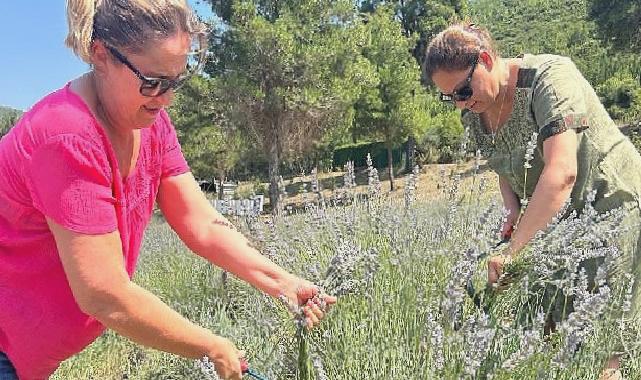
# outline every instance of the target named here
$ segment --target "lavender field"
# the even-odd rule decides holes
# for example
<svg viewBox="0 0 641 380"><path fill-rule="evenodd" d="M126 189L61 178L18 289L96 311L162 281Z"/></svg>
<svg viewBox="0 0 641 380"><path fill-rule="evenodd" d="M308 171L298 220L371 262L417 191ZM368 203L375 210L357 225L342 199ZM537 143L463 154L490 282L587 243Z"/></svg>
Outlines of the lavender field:
<svg viewBox="0 0 641 380"><path fill-rule="evenodd" d="M418 171L407 177L404 199L390 199L382 190L372 167L367 192L354 191L352 169L347 171L345 185L327 200L310 190L304 210L277 217L249 217L233 221L275 262L322 285L325 290L341 297L321 327L309 333L298 327L295 317L284 304L267 297L188 252L161 217L154 220L148 230L136 282L149 289L189 319L233 340L246 353L252 368L269 379L330 380L471 379L598 379L602 363L617 349L624 349L632 359L624 361L623 373L627 379L641 378L641 366L632 336L635 331L621 313L629 307L630 286L613 286L604 278L619 255L615 239L626 224L620 211L598 216L589 206L579 215L554 222L546 233L541 234L508 268L503 291L485 290L487 255L500 252L496 245L503 215L499 194L488 190L488 175L478 173L478 167L468 171L443 171L439 194L423 197L416 187ZM52 379L216 379L203 364L140 347L109 332L82 354L65 362ZM560 300L565 295L575 297L574 309L552 332L548 331L543 303L552 284ZM595 286L591 292L581 264L590 260L600 263Z"/></svg>

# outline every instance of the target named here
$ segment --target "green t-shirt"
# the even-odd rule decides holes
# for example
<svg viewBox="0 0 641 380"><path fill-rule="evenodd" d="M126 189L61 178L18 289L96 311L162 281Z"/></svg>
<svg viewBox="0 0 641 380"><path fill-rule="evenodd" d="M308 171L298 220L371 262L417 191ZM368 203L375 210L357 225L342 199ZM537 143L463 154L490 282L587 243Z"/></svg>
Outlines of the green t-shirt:
<svg viewBox="0 0 641 380"><path fill-rule="evenodd" d="M512 114L508 120L495 135L488 134L478 115L471 112L464 113L463 124L470 129L471 145L479 149L493 170L508 181L511 187L520 199L531 197L544 167L543 154L543 141L553 135L573 128L577 133L577 178L571 196L571 206L578 211L582 210L586 196L592 189L597 191L595 207L602 212L625 204L638 207L641 196L641 157L627 137L621 133L603 106L594 90L569 58L555 55L525 55L519 70ZM529 168L524 168L527 145L535 131L538 135Z"/></svg>

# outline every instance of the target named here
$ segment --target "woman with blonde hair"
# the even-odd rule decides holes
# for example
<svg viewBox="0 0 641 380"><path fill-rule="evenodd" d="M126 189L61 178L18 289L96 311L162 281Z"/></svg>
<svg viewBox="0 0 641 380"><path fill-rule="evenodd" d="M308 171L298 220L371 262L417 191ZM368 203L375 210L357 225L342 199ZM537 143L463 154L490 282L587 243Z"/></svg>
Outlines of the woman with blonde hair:
<svg viewBox="0 0 641 380"><path fill-rule="evenodd" d="M526 54L513 58L503 58L498 54L493 39L485 29L471 23L457 23L449 27L434 38L427 48L423 65L424 74L440 89L442 99L463 109L463 121L476 145L487 159L489 167L498 174L500 191L508 216L502 232L505 236L515 227L510 243L504 254L491 258L488 268L488 283L496 283L507 260L513 258L535 235L549 224L569 199L571 210L582 211L588 194L597 192L593 207L601 214L620 207L626 211L626 221L631 227L620 241L623 257L611 280L625 280L621 273L632 273L635 277L632 299L633 309L628 316L633 321L638 320L640 260L640 237L641 157L629 140L623 136L604 108L594 90L569 58L549 54L536 55ZM551 329L572 308L552 307L548 316L548 325ZM614 356L606 365L604 376L620 377L618 358ZM532 160L525 166L526 152ZM527 209L520 201L528 200Z"/></svg>
<svg viewBox="0 0 641 380"><path fill-rule="evenodd" d="M184 0L67 0L69 32L66 43L92 70L36 103L0 142L0 243L0 379L36 380L48 378L62 361L80 351L109 328L140 344L190 358L209 357L223 379L241 379L240 355L232 342L186 320L148 291L131 282L144 232L156 201L169 224L192 251L274 297L283 296L303 306L309 327L323 319L323 306L334 303L336 298L321 294L315 285L283 270L255 250L207 201L189 170L165 107L170 105L175 90L199 68L186 64L194 54L203 62L205 27L196 19Z"/></svg>

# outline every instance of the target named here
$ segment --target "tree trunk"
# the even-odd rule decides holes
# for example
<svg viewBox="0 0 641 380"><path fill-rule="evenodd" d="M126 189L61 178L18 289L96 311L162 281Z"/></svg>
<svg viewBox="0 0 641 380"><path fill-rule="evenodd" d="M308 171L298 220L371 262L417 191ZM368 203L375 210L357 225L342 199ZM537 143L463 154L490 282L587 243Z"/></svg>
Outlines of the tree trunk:
<svg viewBox="0 0 641 380"><path fill-rule="evenodd" d="M394 174L393 159L392 148L392 144L388 142L387 145L388 167L388 171L390 183L390 191L394 191L395 190L394 181Z"/></svg>
<svg viewBox="0 0 641 380"><path fill-rule="evenodd" d="M414 137L413 136L409 136L406 146L406 158L407 156L405 170L407 173L411 173L415 164L416 160L415 159L415 153L416 141Z"/></svg>
<svg viewBox="0 0 641 380"><path fill-rule="evenodd" d="M279 168L280 162L280 156L278 146L278 138L276 137L273 142L269 149L269 177L270 183L269 190L270 204L272 208L272 214L276 215L280 213L280 199L279 182L280 172Z"/></svg>
<svg viewBox="0 0 641 380"><path fill-rule="evenodd" d="M222 172L220 174L220 180L221 181L217 182L215 176L213 180L213 185L216 191L216 195L219 200L223 200L223 185L226 181L226 173Z"/></svg>
<svg viewBox="0 0 641 380"><path fill-rule="evenodd" d="M225 181L225 177L221 175L219 183L217 185L217 197L219 200L223 200L223 185Z"/></svg>

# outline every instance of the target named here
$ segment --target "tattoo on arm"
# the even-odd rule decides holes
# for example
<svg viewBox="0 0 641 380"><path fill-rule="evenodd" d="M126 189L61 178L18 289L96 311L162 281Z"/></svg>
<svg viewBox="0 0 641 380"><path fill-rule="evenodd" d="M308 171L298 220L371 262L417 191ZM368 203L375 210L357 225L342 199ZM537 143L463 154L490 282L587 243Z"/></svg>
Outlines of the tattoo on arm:
<svg viewBox="0 0 641 380"><path fill-rule="evenodd" d="M236 227L231 223L225 220L213 220L211 223L215 225L218 225L226 227L232 230L237 231Z"/></svg>
<svg viewBox="0 0 641 380"><path fill-rule="evenodd" d="M231 223L225 220L213 220L211 223L215 225L218 225L226 227L234 231L238 231L238 229ZM260 249L258 244L245 237L246 238L246 242L249 247L256 250L260 252Z"/></svg>

